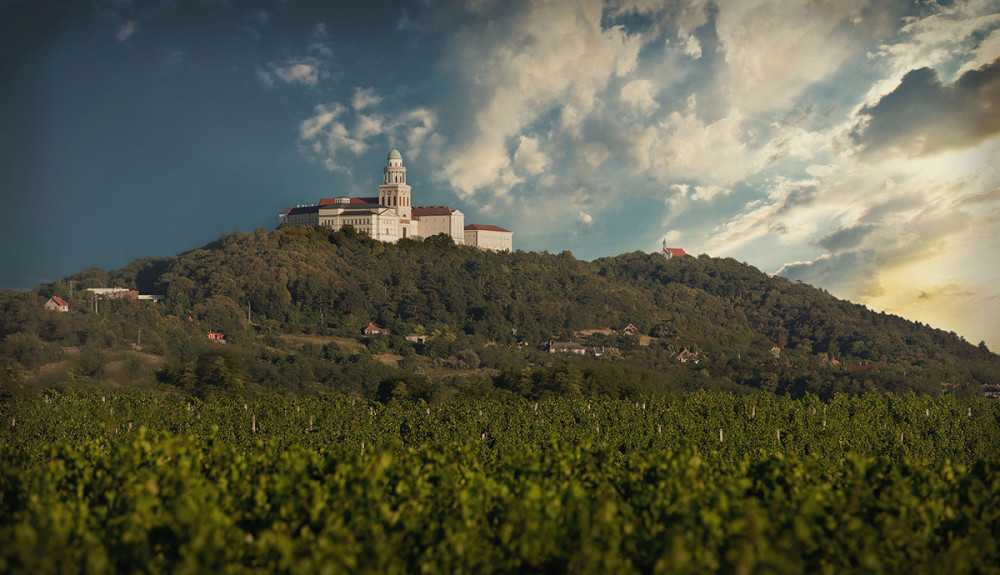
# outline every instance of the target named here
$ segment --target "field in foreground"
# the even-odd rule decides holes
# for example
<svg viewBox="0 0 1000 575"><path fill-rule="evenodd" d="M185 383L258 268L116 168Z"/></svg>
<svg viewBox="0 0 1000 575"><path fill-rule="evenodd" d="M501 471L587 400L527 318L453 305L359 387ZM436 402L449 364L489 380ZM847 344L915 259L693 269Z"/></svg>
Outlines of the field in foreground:
<svg viewBox="0 0 1000 575"><path fill-rule="evenodd" d="M564 399L537 403L520 400L456 402L433 407L418 403L377 404L343 398L230 396L197 400L148 392L90 393L24 396L0 405L0 572L413 572L991 572L1000 564L1000 404L984 400L886 396L836 397L832 402L704 393L636 402Z"/></svg>

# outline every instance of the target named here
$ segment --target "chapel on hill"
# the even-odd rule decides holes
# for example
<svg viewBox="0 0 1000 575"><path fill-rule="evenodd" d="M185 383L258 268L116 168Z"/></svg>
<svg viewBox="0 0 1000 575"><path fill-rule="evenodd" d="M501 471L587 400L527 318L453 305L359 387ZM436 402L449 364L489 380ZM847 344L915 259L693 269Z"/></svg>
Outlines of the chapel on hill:
<svg viewBox="0 0 1000 575"><path fill-rule="evenodd" d="M327 227L336 230L348 225L376 240L394 243L405 238L420 239L439 234L449 235L455 243L475 246L485 250L512 251L512 232L497 226L480 224L465 225L463 212L444 206L411 206L411 188L406 182L406 172L400 152L394 147L389 154L383 173L383 182L378 188L378 197L348 197L322 198L318 204L289 208L279 213L279 222L294 226L310 225Z"/></svg>

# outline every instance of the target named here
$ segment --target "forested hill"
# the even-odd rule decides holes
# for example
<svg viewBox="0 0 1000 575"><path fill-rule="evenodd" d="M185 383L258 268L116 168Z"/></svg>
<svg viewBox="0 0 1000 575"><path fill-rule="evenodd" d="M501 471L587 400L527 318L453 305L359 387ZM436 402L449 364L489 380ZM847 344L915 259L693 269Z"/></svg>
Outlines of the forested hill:
<svg viewBox="0 0 1000 575"><path fill-rule="evenodd" d="M201 358L222 353L205 340L208 328L226 334L229 361L240 366L240 381L271 386L300 385L285 367L293 355L338 361L346 338L356 340L374 354L390 352L403 358L388 371L384 363L366 363L376 375L360 386L334 382L343 372L328 373L311 363L299 379L330 383L335 388L373 395L381 380L415 373L424 382L439 368L461 369L488 378L493 385L529 395L549 392L620 393L608 380L635 377L651 383L629 389L647 391L670 387L714 387L828 395L869 389L979 392L981 385L1000 381L1000 357L955 335L839 300L821 290L768 275L737 261L704 256L667 259L640 251L586 263L566 253L488 253L438 237L392 245L370 240L347 229L335 233L319 227L283 228L227 235L204 247L171 257L140 259L117 271L88 270L29 292L3 292L0 296L0 336L9 373L20 372L22 382L43 374L44 356L69 347L103 355L97 366L75 366L68 379L107 377L114 350L138 349L163 361L154 365L165 380L163 362L189 384L198 378ZM539 349L551 340L617 348L621 352L566 368ZM88 287L124 287L167 297L159 304L119 300L98 300L96 313ZM61 314L41 308L51 294L69 300L72 312ZM370 321L394 334L373 343L359 335ZM339 350L321 352L303 341L341 340ZM644 338L606 333L631 323ZM400 336L427 333L427 343L413 344ZM697 354L682 362L677 354L685 350Z"/></svg>

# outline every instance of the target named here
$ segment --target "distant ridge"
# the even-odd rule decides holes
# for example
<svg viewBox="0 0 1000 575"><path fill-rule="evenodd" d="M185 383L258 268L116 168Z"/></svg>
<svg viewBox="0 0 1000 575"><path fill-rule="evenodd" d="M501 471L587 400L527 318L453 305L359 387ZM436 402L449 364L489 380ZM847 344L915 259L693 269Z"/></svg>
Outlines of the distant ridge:
<svg viewBox="0 0 1000 575"><path fill-rule="evenodd" d="M382 343L360 342L410 357L399 369L425 372L436 365L534 369L555 361L541 349L550 341L575 341L586 346L621 348L621 359L601 358L605 366L631 366L671 388L714 387L742 392L757 390L798 395L813 393L824 397L867 390L982 393L982 385L1000 382L1000 358L982 345L974 346L956 335L834 298L822 290L768 275L747 264L707 256L667 258L638 251L587 262L566 253L491 253L433 238L426 241L375 242L349 229L333 232L316 226L228 234L206 246L171 257L139 259L117 271L87 270L28 292L0 292L0 339L36 338L42 346L99 344L117 350L133 344L140 328L143 348L170 361L192 362L205 335L194 335L175 318L192 318L225 335L231 349L262 344L277 334L311 334L361 339L361 330L371 322L393 334ZM84 287L124 286L145 293L166 294L158 304L117 301L99 306L100 317L88 310ZM68 300L71 313L49 314L41 305L53 295ZM28 375L41 364L36 360L15 361ZM633 324L637 335L610 333L611 328ZM265 384L270 376L264 368L249 380ZM698 354L699 361L680 362L684 351ZM419 336L407 341L403 335L438 333L441 338ZM185 352L185 338L194 338L198 346Z"/></svg>

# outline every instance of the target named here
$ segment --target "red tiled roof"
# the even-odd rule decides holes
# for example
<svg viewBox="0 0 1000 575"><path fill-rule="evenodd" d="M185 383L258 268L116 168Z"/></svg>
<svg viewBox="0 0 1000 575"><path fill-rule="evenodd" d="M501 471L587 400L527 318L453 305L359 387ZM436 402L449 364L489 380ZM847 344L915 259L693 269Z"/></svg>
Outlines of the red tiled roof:
<svg viewBox="0 0 1000 575"><path fill-rule="evenodd" d="M62 306L68 306L68 303L58 296L52 296L52 298L51 298L57 305Z"/></svg>
<svg viewBox="0 0 1000 575"><path fill-rule="evenodd" d="M497 226L492 225L470 224L471 225L466 225L464 229L470 231L496 231L501 232L512 233L510 231Z"/></svg>
<svg viewBox="0 0 1000 575"><path fill-rule="evenodd" d="M389 329L381 328L371 323L362 331L365 333L376 333L389 334Z"/></svg>
<svg viewBox="0 0 1000 575"><path fill-rule="evenodd" d="M447 206L418 206L411 209L413 217L418 218L424 216L449 215L454 211Z"/></svg>
<svg viewBox="0 0 1000 575"><path fill-rule="evenodd" d="M684 251L683 249L677 248L664 248L664 251L669 253L673 256L685 256L687 255Z"/></svg>

